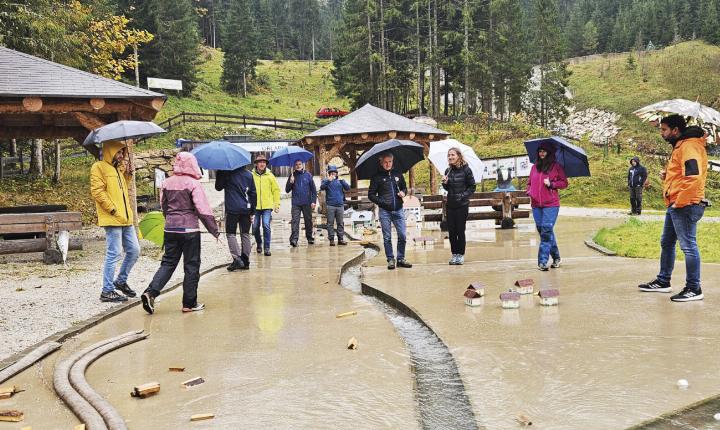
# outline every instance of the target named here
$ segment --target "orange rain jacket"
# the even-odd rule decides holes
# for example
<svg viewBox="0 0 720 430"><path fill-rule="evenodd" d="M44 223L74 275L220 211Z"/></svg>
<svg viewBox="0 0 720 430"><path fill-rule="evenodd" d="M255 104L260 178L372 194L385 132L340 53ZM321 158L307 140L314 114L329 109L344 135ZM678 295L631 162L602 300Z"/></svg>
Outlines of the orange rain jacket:
<svg viewBox="0 0 720 430"><path fill-rule="evenodd" d="M688 127L675 144L666 168L666 174L663 184L663 193L665 202L668 207L674 204L678 208L700 203L705 196L704 192L707 174L708 159L706 149L706 140L703 129L697 127Z"/></svg>

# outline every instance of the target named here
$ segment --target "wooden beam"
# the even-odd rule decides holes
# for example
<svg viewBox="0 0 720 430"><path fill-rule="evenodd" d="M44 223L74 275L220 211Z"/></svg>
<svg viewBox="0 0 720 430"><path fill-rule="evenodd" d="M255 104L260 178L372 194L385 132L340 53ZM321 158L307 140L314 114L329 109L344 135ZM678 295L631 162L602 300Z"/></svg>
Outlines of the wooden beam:
<svg viewBox="0 0 720 430"><path fill-rule="evenodd" d="M32 112L40 111L43 106L43 102L41 98L35 97L25 97L22 101L23 109Z"/></svg>
<svg viewBox="0 0 720 430"><path fill-rule="evenodd" d="M159 98L147 99L140 99L130 100L133 104L154 110L156 113L161 110L165 103L166 99L157 97Z"/></svg>
<svg viewBox="0 0 720 430"><path fill-rule="evenodd" d="M68 138L74 138L79 137L81 143L87 134L87 130L82 127L48 127L38 126L36 127L0 127L0 139L31 138L45 139Z"/></svg>
<svg viewBox="0 0 720 430"><path fill-rule="evenodd" d="M90 131L103 126L107 124L95 114L80 112L73 112L74 116L83 127Z"/></svg>
<svg viewBox="0 0 720 430"><path fill-rule="evenodd" d="M89 100L89 103L94 110L98 110L102 109L105 105L106 103L104 99L100 98L93 98Z"/></svg>
<svg viewBox="0 0 720 430"><path fill-rule="evenodd" d="M135 105L132 101L126 100L106 100L104 106L98 110L89 103L89 99L81 99L65 101L43 101L39 99L41 104L37 110L30 110L25 107L25 101L33 98L27 98L20 101L5 103L0 103L0 113L18 114L23 113L27 113L28 111L46 113L53 113L58 114L72 112L92 112L102 114L111 114L119 112L130 112ZM37 107L37 102L29 102L31 107Z"/></svg>

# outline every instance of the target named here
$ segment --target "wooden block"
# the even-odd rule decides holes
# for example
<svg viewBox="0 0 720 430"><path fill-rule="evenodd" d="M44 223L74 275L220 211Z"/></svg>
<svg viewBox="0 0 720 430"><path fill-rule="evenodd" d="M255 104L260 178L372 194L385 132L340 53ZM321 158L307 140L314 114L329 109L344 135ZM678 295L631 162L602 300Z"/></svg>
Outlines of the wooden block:
<svg viewBox="0 0 720 430"><path fill-rule="evenodd" d="M4 387L0 387L0 399L6 399L12 397L14 394L18 392L17 387L15 386L6 386Z"/></svg>
<svg viewBox="0 0 720 430"><path fill-rule="evenodd" d="M24 427L23 427L19 430L32 430L32 427L30 426L26 426Z"/></svg>
<svg viewBox="0 0 720 430"><path fill-rule="evenodd" d="M352 337L348 340L347 349L354 350L356 350L358 347L358 342L356 338L354 337Z"/></svg>
<svg viewBox="0 0 720 430"><path fill-rule="evenodd" d="M79 424L74 427L74 430L86 430L86 428L85 424Z"/></svg>
<svg viewBox="0 0 720 430"><path fill-rule="evenodd" d="M185 387L189 387L201 384L205 382L203 378L201 377L196 377L185 381L181 384Z"/></svg>
<svg viewBox="0 0 720 430"><path fill-rule="evenodd" d="M24 420L24 413L20 411L16 410L0 410L0 422L19 422Z"/></svg>
<svg viewBox="0 0 720 430"><path fill-rule="evenodd" d="M177 366L173 367L169 367L169 371L172 372L183 372L185 371L185 367L182 367Z"/></svg>
<svg viewBox="0 0 720 430"><path fill-rule="evenodd" d="M336 315L336 318L342 318L350 316L353 316L357 314L357 311L351 311L342 313Z"/></svg>
<svg viewBox="0 0 720 430"><path fill-rule="evenodd" d="M208 413L204 414L196 414L191 416L190 421L199 421L212 419L215 417L214 414Z"/></svg>
<svg viewBox="0 0 720 430"><path fill-rule="evenodd" d="M134 387L132 392L130 393L132 397L144 398L149 396L155 394L160 391L160 384L157 382L152 382L144 384Z"/></svg>

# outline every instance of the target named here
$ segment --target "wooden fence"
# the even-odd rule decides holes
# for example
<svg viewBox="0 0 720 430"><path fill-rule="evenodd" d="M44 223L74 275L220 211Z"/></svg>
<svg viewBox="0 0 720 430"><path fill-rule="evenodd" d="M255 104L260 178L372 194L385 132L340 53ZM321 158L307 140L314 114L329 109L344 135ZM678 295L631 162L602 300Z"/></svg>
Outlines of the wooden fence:
<svg viewBox="0 0 720 430"><path fill-rule="evenodd" d="M255 117L244 115L238 115L207 113L182 112L157 124L169 131L178 126L188 123L198 123L221 124L242 125L245 129L249 126L257 126L278 129L282 129L308 131L313 131L321 127L323 124L316 122L310 122L271 118Z"/></svg>

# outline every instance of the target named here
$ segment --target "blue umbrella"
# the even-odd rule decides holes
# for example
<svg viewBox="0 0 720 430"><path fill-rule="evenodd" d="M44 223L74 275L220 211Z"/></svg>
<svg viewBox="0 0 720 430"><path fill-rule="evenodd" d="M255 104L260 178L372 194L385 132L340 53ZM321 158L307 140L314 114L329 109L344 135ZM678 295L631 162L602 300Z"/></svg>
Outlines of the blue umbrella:
<svg viewBox="0 0 720 430"><path fill-rule="evenodd" d="M539 146L544 143L552 145L555 149L555 159L562 165L567 177L574 177L591 176L588 159L587 155L583 149L566 141L560 137L555 136L551 137L535 139L524 142L530 161L530 162L535 163L537 156L537 151Z"/></svg>
<svg viewBox="0 0 720 430"><path fill-rule="evenodd" d="M166 132L167 131L152 122L123 120L108 124L93 130L86 138L83 143L83 146L90 146L107 141L116 140L126 140L147 137Z"/></svg>
<svg viewBox="0 0 720 430"><path fill-rule="evenodd" d="M251 154L246 150L227 141L213 141L197 147L190 152L197 158L200 167L210 170L233 170L246 165L251 164Z"/></svg>
<svg viewBox="0 0 720 430"><path fill-rule="evenodd" d="M297 146L288 146L277 150L269 160L269 163L274 166L294 166L295 161L299 160L305 163L314 157L313 153Z"/></svg>

